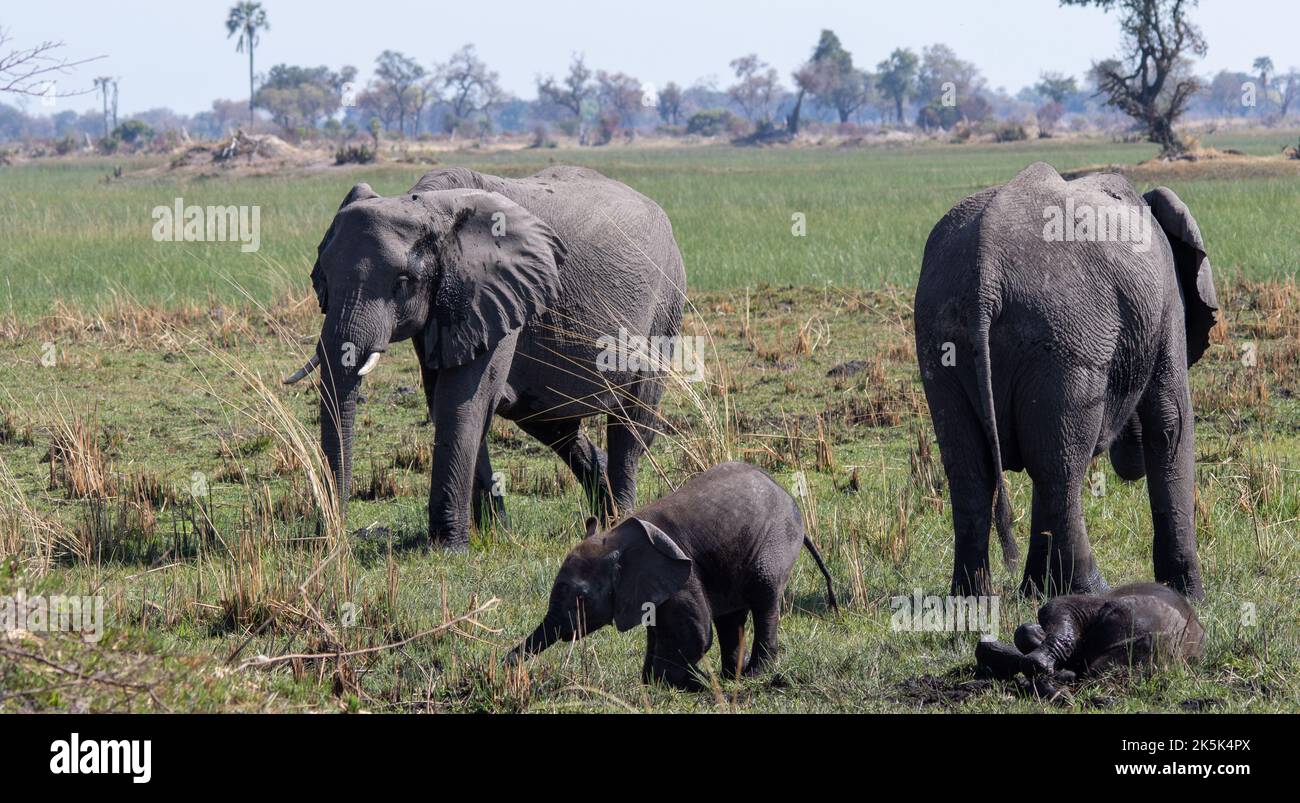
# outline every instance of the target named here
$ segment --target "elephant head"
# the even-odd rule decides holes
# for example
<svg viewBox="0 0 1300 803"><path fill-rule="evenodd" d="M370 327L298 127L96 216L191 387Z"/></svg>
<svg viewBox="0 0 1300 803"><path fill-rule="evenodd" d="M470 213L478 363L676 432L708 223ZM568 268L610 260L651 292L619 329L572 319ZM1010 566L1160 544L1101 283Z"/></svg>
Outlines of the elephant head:
<svg viewBox="0 0 1300 803"><path fill-rule="evenodd" d="M296 382L318 367L321 372L320 443L334 475L340 503L348 501L351 479L351 451L357 394L361 382L392 343L417 337L425 369L440 370L463 366L490 350L556 299L564 250L553 230L531 213L499 194L477 190L422 191L418 186L405 196L381 197L363 182L348 192L321 242L310 278L325 319L315 353L307 364L284 382Z"/></svg>
<svg viewBox="0 0 1300 803"><path fill-rule="evenodd" d="M660 605L686 585L692 570L692 561L662 529L647 521L632 517L606 533L598 533L596 518L587 521L587 537L568 554L558 573L550 595L547 613L533 632L507 656L510 661L534 655L560 640L573 641L612 622L622 632L639 625L650 606Z"/></svg>

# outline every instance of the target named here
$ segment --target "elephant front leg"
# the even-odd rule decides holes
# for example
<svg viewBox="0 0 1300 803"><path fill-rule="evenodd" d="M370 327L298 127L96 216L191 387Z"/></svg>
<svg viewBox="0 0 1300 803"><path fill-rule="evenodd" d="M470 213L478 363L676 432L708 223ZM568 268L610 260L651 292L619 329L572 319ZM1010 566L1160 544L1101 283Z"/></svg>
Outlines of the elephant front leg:
<svg viewBox="0 0 1300 803"><path fill-rule="evenodd" d="M429 502L429 537L434 544L451 549L467 549L470 536L472 497L480 455L485 449L486 434L499 397L515 338L511 337L499 344L498 348L464 365L440 371L434 397L433 412L435 431Z"/></svg>
<svg viewBox="0 0 1300 803"><path fill-rule="evenodd" d="M715 617L714 626L717 632L720 650L723 677L729 680L736 680L744 668L742 665L745 624L749 614L748 608Z"/></svg>
<svg viewBox="0 0 1300 803"><path fill-rule="evenodd" d="M449 431L446 436L441 435L444 425L438 423L439 434L435 441L431 483L428 508L430 541L437 546L457 550L468 549L470 534L470 509L473 478L472 474L476 458L476 443L466 443L466 433ZM472 437L474 429L466 425L465 429Z"/></svg>
<svg viewBox="0 0 1300 803"><path fill-rule="evenodd" d="M692 609L684 610L683 606L667 603L659 609L657 624L646 628L655 632L648 637L647 665L643 670L643 679L668 685L681 690L699 691L705 688L697 670L698 663L707 653L712 644L713 629L711 617L705 611Z"/></svg>
<svg viewBox="0 0 1300 803"><path fill-rule="evenodd" d="M654 660L656 652L656 643L655 634L656 628L652 627L645 627L646 633L646 651L643 662L642 673L642 683L648 685L654 681Z"/></svg>
<svg viewBox="0 0 1300 803"><path fill-rule="evenodd" d="M680 660L664 655L656 655L651 658L649 670L649 683L660 683L679 690L693 692L702 691L706 688L696 672L694 664L688 664Z"/></svg>
<svg viewBox="0 0 1300 803"><path fill-rule="evenodd" d="M1036 623L1024 623L1017 628L1013 638L1016 649L1022 653L1027 654L1039 648L1047 636L1042 626Z"/></svg>
<svg viewBox="0 0 1300 803"><path fill-rule="evenodd" d="M1106 598L1096 595L1064 597L1050 601L1041 607L1038 614L1039 627L1028 630L1023 634L1017 630L1017 640L1030 639L1035 643L1034 649L1026 653L1024 670L1026 674L1052 677L1067 666L1076 665L1076 654L1086 631L1098 613L1107 603Z"/></svg>
<svg viewBox="0 0 1300 803"><path fill-rule="evenodd" d="M1147 472L1147 486L1154 531L1153 555L1155 579L1196 600L1204 599L1204 591L1197 553L1195 525L1195 455L1193 418L1185 370L1167 364L1157 366L1156 377L1165 377L1164 384L1153 387L1138 408L1143 432L1143 446Z"/></svg>
<svg viewBox="0 0 1300 803"><path fill-rule="evenodd" d="M504 501L504 480L493 471L488 452L486 436L481 443L476 465L473 492L473 520L481 530L493 525L509 528L510 524Z"/></svg>

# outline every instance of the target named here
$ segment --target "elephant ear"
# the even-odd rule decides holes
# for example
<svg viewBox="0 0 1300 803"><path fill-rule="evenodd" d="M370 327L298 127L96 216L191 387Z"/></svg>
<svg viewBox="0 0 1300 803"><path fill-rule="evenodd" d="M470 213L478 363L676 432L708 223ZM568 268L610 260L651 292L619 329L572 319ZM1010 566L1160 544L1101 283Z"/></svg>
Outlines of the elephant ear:
<svg viewBox="0 0 1300 803"><path fill-rule="evenodd" d="M322 314L327 312L328 304L327 287L323 269L320 264L320 256L333 238L335 225L332 220L330 225L318 246L316 259L311 272L311 280ZM380 197L368 184L363 182L355 185L344 198L337 211L341 211L348 206L358 201L367 200Z"/></svg>
<svg viewBox="0 0 1300 803"><path fill-rule="evenodd" d="M559 268L564 264L565 249L555 232L535 215L496 192L462 191L440 194L447 200L450 228L436 240L438 273L433 290L432 315L424 333L426 353L436 369L464 365L494 347L499 341L548 308L558 297L560 286Z"/></svg>
<svg viewBox="0 0 1300 803"><path fill-rule="evenodd" d="M1194 364L1202 355L1209 344L1210 332L1217 323L1219 307L1210 264L1199 227L1187 207L1173 191L1165 187L1158 187L1143 195L1156 220L1170 242L1184 302L1188 367Z"/></svg>
<svg viewBox="0 0 1300 803"><path fill-rule="evenodd" d="M684 586L691 575L693 562L664 531L652 523L632 517L624 525L625 534L618 548L619 553L614 586L614 621L619 632L626 631L640 624L647 604L659 606Z"/></svg>

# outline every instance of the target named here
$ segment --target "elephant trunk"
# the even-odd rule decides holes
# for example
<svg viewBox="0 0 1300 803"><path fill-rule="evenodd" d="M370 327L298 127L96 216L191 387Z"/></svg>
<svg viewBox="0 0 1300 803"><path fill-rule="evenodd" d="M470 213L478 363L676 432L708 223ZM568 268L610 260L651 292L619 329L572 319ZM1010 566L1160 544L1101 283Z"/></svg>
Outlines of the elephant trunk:
<svg viewBox="0 0 1300 803"><path fill-rule="evenodd" d="M320 441L322 452L334 476L337 499L341 511L345 511L350 496L351 482L351 462L355 415L360 379L354 374L346 374L337 370L336 361L328 361L322 376L320 410Z"/></svg>
<svg viewBox="0 0 1300 803"><path fill-rule="evenodd" d="M320 376L320 443L323 454L334 475L336 493L340 511L345 513L352 485L352 450L356 409L362 378L374 368L388 343L388 332L377 317L352 299L327 313L317 352Z"/></svg>
<svg viewBox="0 0 1300 803"><path fill-rule="evenodd" d="M543 651L560 638L562 629L552 621L550 617L546 617L527 638L508 653L505 660L510 666L521 660L525 660Z"/></svg>

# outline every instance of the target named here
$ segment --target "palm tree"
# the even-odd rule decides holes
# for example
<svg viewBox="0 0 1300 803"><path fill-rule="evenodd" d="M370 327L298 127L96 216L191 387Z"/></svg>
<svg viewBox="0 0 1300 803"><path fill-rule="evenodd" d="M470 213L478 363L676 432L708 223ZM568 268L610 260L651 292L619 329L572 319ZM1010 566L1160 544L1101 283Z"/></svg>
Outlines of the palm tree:
<svg viewBox="0 0 1300 803"><path fill-rule="evenodd" d="M101 94L103 109L102 120L103 118L104 138L106 141L110 135L109 120L109 92L110 86L114 86L115 82L113 78L108 76L101 76L94 79L94 85L97 91Z"/></svg>
<svg viewBox="0 0 1300 803"><path fill-rule="evenodd" d="M1270 77L1274 72L1274 64L1270 57L1262 56L1255 59L1253 63L1253 68L1258 72L1260 82L1259 93L1265 106L1269 101Z"/></svg>
<svg viewBox="0 0 1300 803"><path fill-rule="evenodd" d="M258 30L269 30L269 24L260 3L246 1L238 3L230 9L226 25L228 32L228 39L238 33L237 52L242 52L247 47L249 59L249 72L250 96L249 100L250 130L254 121L254 49L259 40Z"/></svg>

